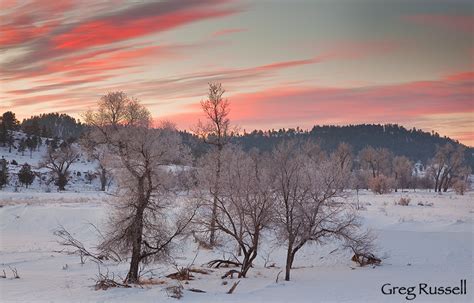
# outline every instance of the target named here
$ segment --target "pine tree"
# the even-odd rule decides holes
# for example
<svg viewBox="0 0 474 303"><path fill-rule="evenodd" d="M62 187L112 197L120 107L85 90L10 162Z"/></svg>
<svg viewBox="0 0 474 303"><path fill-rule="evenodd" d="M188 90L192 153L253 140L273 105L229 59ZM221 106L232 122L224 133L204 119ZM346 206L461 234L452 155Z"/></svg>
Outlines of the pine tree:
<svg viewBox="0 0 474 303"><path fill-rule="evenodd" d="M8 168L6 159L2 158L0 161L0 189L7 184L8 184Z"/></svg>
<svg viewBox="0 0 474 303"><path fill-rule="evenodd" d="M32 172L31 167L28 163L25 163L20 170L18 174L18 176L20 183L26 185L26 188L34 182L35 176L34 172Z"/></svg>
<svg viewBox="0 0 474 303"><path fill-rule="evenodd" d="M34 149L35 150L37 146L37 141L36 136L32 137L28 137L26 141L26 145L28 148L30 152L30 158L32 157L32 153Z"/></svg>
<svg viewBox="0 0 474 303"><path fill-rule="evenodd" d="M27 146L27 144L25 140L23 139L22 138L18 146L18 151L22 153L22 156L24 156L24 151L26 150Z"/></svg>
<svg viewBox="0 0 474 303"><path fill-rule="evenodd" d="M7 125L3 123L2 120L0 120L0 144L4 147L7 142L7 138L8 134L6 126ZM1 116L0 118L1 119Z"/></svg>
<svg viewBox="0 0 474 303"><path fill-rule="evenodd" d="M19 122L16 118L16 117L14 113L10 111L3 113L2 118L2 124L4 124L6 126L7 130L12 130L10 131L17 130L19 126Z"/></svg>

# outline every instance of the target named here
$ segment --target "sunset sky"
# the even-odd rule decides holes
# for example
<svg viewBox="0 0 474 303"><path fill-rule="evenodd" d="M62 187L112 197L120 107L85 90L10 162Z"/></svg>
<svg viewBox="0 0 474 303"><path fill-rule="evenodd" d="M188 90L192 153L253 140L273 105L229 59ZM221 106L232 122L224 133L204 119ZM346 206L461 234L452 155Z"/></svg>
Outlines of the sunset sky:
<svg viewBox="0 0 474 303"><path fill-rule="evenodd" d="M429 131L434 130L474 147L474 9L472 0L332 0L280 1L184 0L168 1L122 0L104 1L50 0L28 1L0 0L0 113L12 109L20 119L44 112L63 112L75 117L94 106L101 95L109 91L121 90L141 100L151 111L155 118L172 120L183 130L195 125L200 117L199 101L205 98L208 81L222 82L231 105L231 120L244 130L297 127L309 128L317 124L396 123Z"/></svg>

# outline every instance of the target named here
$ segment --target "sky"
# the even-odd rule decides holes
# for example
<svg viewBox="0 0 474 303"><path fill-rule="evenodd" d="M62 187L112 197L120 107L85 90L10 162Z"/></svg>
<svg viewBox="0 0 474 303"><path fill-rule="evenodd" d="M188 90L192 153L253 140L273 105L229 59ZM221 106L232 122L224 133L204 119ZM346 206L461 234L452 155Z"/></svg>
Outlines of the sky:
<svg viewBox="0 0 474 303"><path fill-rule="evenodd" d="M317 124L399 123L409 128L416 127L451 137L474 147L474 2L467 0L282 0L239 1L227 0L102 1L0 0L0 112L11 110L21 119L40 113L61 112L80 118L81 113L94 108L99 98L107 92L120 90L138 99L149 108L155 119L172 121L181 129L191 129L202 116L199 101L206 99L208 82L221 82L231 105L230 120L242 130L292 128L308 129Z"/></svg>

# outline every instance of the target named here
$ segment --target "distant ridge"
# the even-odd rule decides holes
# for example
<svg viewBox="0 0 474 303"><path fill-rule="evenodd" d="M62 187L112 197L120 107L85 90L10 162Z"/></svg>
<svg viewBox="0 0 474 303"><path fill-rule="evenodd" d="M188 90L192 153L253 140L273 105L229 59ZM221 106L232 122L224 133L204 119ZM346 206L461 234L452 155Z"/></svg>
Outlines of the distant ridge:
<svg viewBox="0 0 474 303"><path fill-rule="evenodd" d="M344 142L351 145L355 155L362 149L367 146L380 147L388 148L396 155L404 155L414 161L420 161L425 164L435 153L436 147L449 143L455 146L461 145L466 148L466 161L474 170L474 148L466 146L457 141L445 136L443 137L435 132L426 132L416 128L408 129L402 126L395 124L359 124L355 125L338 126L334 125L315 126L309 131L305 131L298 128L294 128L264 131L256 130L249 133L245 133L235 137L232 142L242 145L244 149L258 148L259 150L268 151L280 142L287 138L311 139L316 141L320 144L322 148L329 151L335 149L339 143ZM193 147L198 150L205 147L198 147L196 142L197 138L190 138L191 134L182 132L188 141L195 141L195 143Z"/></svg>
<svg viewBox="0 0 474 303"><path fill-rule="evenodd" d="M409 129L397 124L358 124L341 126L331 125L315 126L310 130L303 130L299 128L293 128L273 130L255 130L234 136L232 142L240 145L246 150L256 148L262 151L269 151L285 139L296 138L304 140L311 139L319 143L323 149L329 151L333 150L342 142L349 143L355 156L362 149L367 146L387 148L396 155L403 155L416 162L420 161L425 164L434 156L437 147L449 143L455 146L460 146L466 147L465 160L474 172L474 147L468 147L458 141L445 136L441 136L434 131L428 132L413 128ZM32 117L23 120L19 127L28 134L46 137L56 137L66 140L77 140L88 127L67 114L50 113ZM208 147L204 144L194 135L186 131L181 131L184 142L189 145L196 157L205 152Z"/></svg>

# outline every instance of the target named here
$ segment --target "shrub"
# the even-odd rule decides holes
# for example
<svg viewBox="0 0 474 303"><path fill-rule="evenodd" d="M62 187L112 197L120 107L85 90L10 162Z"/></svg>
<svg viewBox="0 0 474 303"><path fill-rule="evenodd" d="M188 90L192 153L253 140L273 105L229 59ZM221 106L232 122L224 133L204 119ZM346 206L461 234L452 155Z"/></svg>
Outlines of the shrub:
<svg viewBox="0 0 474 303"><path fill-rule="evenodd" d="M408 206L411 200L409 197L401 197L397 204L398 205L404 206Z"/></svg>
<svg viewBox="0 0 474 303"><path fill-rule="evenodd" d="M17 161L13 159L13 161L12 159L10 163L13 165L18 165Z"/></svg>
<svg viewBox="0 0 474 303"><path fill-rule="evenodd" d="M456 193L456 194L463 195L464 195L465 192L468 191L469 187L469 185L466 181L462 180L458 180L453 184L453 188Z"/></svg>
<svg viewBox="0 0 474 303"><path fill-rule="evenodd" d="M392 190L393 186L393 180L383 175L379 175L379 176L370 179L369 182L369 187L373 193L382 194L388 193Z"/></svg>

